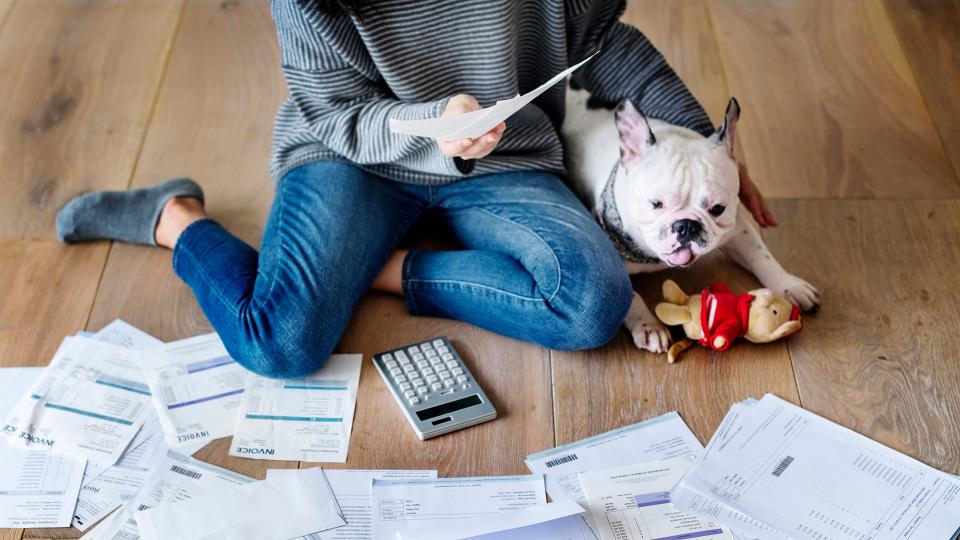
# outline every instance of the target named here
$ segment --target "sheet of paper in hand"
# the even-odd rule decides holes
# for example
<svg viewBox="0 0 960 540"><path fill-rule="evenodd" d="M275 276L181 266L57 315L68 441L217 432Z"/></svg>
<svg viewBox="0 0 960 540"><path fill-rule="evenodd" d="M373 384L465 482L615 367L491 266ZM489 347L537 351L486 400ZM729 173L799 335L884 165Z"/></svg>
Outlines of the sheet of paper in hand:
<svg viewBox="0 0 960 540"><path fill-rule="evenodd" d="M454 140L464 138L476 138L491 130L583 65L600 53L597 51L584 60L561 72L531 92L498 102L492 106L480 110L453 116L416 120L404 120L390 119L390 130L395 133L419 136L445 140Z"/></svg>

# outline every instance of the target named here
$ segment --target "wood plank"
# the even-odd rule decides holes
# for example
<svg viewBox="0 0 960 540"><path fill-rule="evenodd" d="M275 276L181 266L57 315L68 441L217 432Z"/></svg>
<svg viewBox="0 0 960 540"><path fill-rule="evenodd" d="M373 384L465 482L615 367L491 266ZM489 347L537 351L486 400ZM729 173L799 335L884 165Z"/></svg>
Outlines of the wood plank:
<svg viewBox="0 0 960 540"><path fill-rule="evenodd" d="M885 5L911 68L954 169L960 180L960 109L956 106L960 101L960 13L960 0L885 0Z"/></svg>
<svg viewBox="0 0 960 540"><path fill-rule="evenodd" d="M107 256L108 244L68 247L53 241L37 242L11 242L0 244L0 318L0 366L42 366L48 363L63 338L83 328L93 303L100 275ZM21 534L30 537L31 530L17 530L0 531L0 539L20 538ZM44 537L55 537L66 534L74 536L69 529L38 529Z"/></svg>
<svg viewBox="0 0 960 540"><path fill-rule="evenodd" d="M955 338L960 331L958 280L954 269L960 266L960 201L917 201L776 201L774 206L784 226L769 238L773 251L780 252L798 274L807 276L819 286L824 300L822 311L808 320L807 328L789 342L803 404L807 408L949 473L960 474L960 453L956 444L960 434L960 363L960 345Z"/></svg>
<svg viewBox="0 0 960 540"><path fill-rule="evenodd" d="M758 183L767 197L923 197L958 196L960 188L882 5L871 0L786 2L741 0L711 1L709 5L730 89L740 98L744 110L740 139Z"/></svg>
<svg viewBox="0 0 960 540"><path fill-rule="evenodd" d="M722 118L729 97L718 46L710 20L709 12L704 0L689 0L665 2L657 0L631 0L621 20L640 29L661 52L717 124Z"/></svg>
<svg viewBox="0 0 960 540"><path fill-rule="evenodd" d="M4 81L5 94L0 103L0 163L4 163L5 192L0 207L0 241L24 239L54 239L54 216L66 201L84 191L125 187L130 176L180 10L180 3L145 0L125 2L77 2L70 0L43 0L17 3L12 9L0 36L0 80Z"/></svg>
<svg viewBox="0 0 960 540"><path fill-rule="evenodd" d="M64 246L54 241L38 242L12 242L0 244L0 352L0 366L42 366L49 362L63 337L83 329L94 300L101 271L106 258L108 245L104 244L73 247Z"/></svg>
<svg viewBox="0 0 960 540"><path fill-rule="evenodd" d="M0 32L3 28L7 19L9 12L13 6L14 0L0 0Z"/></svg>
<svg viewBox="0 0 960 540"><path fill-rule="evenodd" d="M211 213L249 242L257 243L274 187L266 171L274 114L285 91L279 69L277 45L268 6L265 2L200 2L187 4L132 182L137 187L171 176L190 174L205 186ZM189 290L177 280L170 268L169 250L116 244L112 248L88 327L96 330L119 316L164 340L179 339L211 330ZM230 438L213 442L196 455L200 459L261 480L267 468L296 467L297 463L230 458L227 454ZM26 530L26 537L52 536L50 530ZM55 533L76 536L78 531L71 529Z"/></svg>
<svg viewBox="0 0 960 540"><path fill-rule="evenodd" d="M276 37L267 3L251 2L195 2L188 4L133 180L133 186L149 185L167 177L190 175L205 188L208 211L228 229L253 245L258 245L275 186L267 171L274 115L286 92L280 69ZM164 340L178 339L210 330L189 289L177 279L170 267L169 250L116 244L111 251L100 292L91 317L91 328L99 328L118 316Z"/></svg>
<svg viewBox="0 0 960 540"><path fill-rule="evenodd" d="M350 451L345 468L361 468L438 469L440 476L473 476L528 473L522 459L530 453L553 445L549 352L536 346L502 337L457 321L409 316L406 312L401 299L372 293L362 303L339 346L342 352L363 352L364 359ZM498 419L426 441L417 438L370 360L373 354L392 348L431 338L445 334L452 342L497 409Z"/></svg>
<svg viewBox="0 0 960 540"><path fill-rule="evenodd" d="M0 529L0 540L20 540L22 535L23 531L22 529Z"/></svg>
<svg viewBox="0 0 960 540"><path fill-rule="evenodd" d="M731 405L748 397L760 397L766 392L772 392L789 401L799 402L792 368L785 344L754 345L744 342L722 354L698 346L686 351L677 364L667 364L665 355L656 355L638 350L625 330L609 344L601 349L583 352L553 352L554 400L557 444L564 444L649 418L676 409L704 444L711 436ZM735 290L743 291L759 287L753 277L719 254L713 254L686 270L677 270L634 277L635 287L652 307L662 299L659 288L665 278L670 277L688 292L699 291L716 281L725 281Z"/></svg>

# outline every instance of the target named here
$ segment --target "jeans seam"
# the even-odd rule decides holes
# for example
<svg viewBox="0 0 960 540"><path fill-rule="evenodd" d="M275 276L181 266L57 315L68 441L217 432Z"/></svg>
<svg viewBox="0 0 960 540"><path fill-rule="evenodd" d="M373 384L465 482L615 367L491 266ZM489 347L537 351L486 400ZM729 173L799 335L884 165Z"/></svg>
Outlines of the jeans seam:
<svg viewBox="0 0 960 540"><path fill-rule="evenodd" d="M280 253L284 248L284 236L286 227L283 220L285 212L285 198L282 192L286 177L285 177L277 184L276 197L279 197L279 205L277 222L278 226L277 239L277 247L273 264L274 270L272 274L270 285L260 301L254 302L253 293L256 289L254 284L254 291L251 291L251 303L250 312L251 316L255 316L262 308L270 298L278 280L278 275L280 271L279 264ZM258 264L258 272L260 265Z"/></svg>
<svg viewBox="0 0 960 540"><path fill-rule="evenodd" d="M224 306L236 316L239 318L239 310L235 309L233 303L223 296L219 289L213 285L211 281L203 270L201 263L192 252L187 251L186 254L192 259L192 263L199 271L197 272L206 285L208 290L212 291Z"/></svg>
<svg viewBox="0 0 960 540"><path fill-rule="evenodd" d="M554 250L550 245L541 235L522 224L512 220L507 219L483 207L474 208L489 215L494 218L518 227L528 232L538 239L548 250L554 261L558 276L558 282L554 291L545 300L549 303L555 298L560 291L563 280L563 275L562 268Z"/></svg>
<svg viewBox="0 0 960 540"><path fill-rule="evenodd" d="M413 262L413 260L416 256L418 250L410 250L405 258L402 266L401 283L402 290L404 291L404 298L406 302L406 306L409 313L416 314L418 311L417 303L412 290L408 286L408 284L416 280L411 280L408 278Z"/></svg>
<svg viewBox="0 0 960 540"><path fill-rule="evenodd" d="M416 284L439 285L444 284L451 285L455 285L495 292L501 294L523 301L546 302L543 297L531 297L520 295L507 291L486 285L458 280L435 280L409 279L405 281L405 285L410 284Z"/></svg>

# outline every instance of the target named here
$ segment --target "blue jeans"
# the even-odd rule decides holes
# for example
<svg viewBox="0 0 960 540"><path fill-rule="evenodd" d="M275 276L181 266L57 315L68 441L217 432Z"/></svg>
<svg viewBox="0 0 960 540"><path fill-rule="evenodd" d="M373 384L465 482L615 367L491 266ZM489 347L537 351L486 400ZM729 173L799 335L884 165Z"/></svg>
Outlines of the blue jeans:
<svg viewBox="0 0 960 540"><path fill-rule="evenodd" d="M586 349L603 345L617 333L631 303L632 287L617 252L586 209L556 175L538 172L508 172L477 177L442 186L417 186L389 180L343 162L316 162L292 170L279 181L259 253L208 218L191 224L181 235L172 254L175 273L194 291L201 307L233 358L250 370L269 377L293 377L308 374L321 367L338 342L354 310L409 226L423 214L433 211L463 249L452 251L411 251L403 263L403 287L407 308L411 314L458 319L498 333L558 350Z"/></svg>

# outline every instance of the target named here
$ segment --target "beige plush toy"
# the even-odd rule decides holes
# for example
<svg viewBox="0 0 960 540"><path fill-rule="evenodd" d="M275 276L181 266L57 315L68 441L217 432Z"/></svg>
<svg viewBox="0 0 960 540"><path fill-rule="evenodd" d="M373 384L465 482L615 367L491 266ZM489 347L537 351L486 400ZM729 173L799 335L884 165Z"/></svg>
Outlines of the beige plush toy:
<svg viewBox="0 0 960 540"><path fill-rule="evenodd" d="M668 279L663 284L663 295L666 301L657 305L655 311L658 319L670 326L682 326L687 338L676 343L668 349L668 362L673 363L679 354L688 348L696 341L715 350L726 350L738 336L755 343L767 343L799 332L802 327L798 306L767 289L758 289L745 294L734 294L725 284L717 283L693 297L686 295L674 281Z"/></svg>

